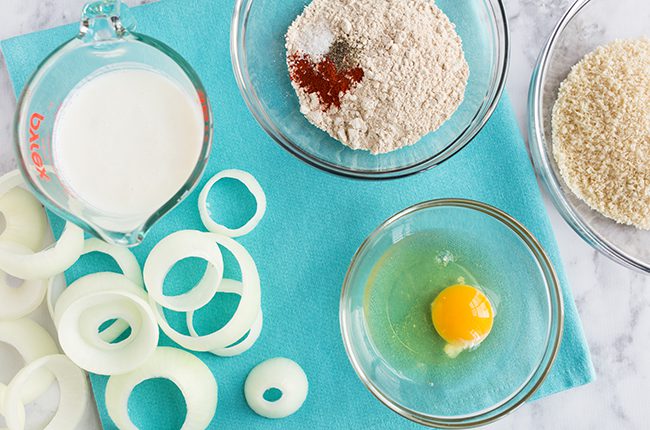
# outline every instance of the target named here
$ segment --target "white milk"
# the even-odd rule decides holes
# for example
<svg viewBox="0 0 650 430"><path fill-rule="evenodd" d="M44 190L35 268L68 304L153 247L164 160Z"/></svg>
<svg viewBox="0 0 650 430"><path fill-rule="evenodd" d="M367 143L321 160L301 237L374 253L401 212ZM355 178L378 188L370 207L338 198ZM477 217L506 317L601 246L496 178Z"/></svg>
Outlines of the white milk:
<svg viewBox="0 0 650 430"><path fill-rule="evenodd" d="M178 192L196 166L201 150L204 132L202 109L198 96L191 97L170 79L156 72L135 68L109 71L92 78L78 86L64 102L56 118L53 140L53 151L59 177L75 196L104 214L117 217L126 216L138 218L143 221Z"/></svg>

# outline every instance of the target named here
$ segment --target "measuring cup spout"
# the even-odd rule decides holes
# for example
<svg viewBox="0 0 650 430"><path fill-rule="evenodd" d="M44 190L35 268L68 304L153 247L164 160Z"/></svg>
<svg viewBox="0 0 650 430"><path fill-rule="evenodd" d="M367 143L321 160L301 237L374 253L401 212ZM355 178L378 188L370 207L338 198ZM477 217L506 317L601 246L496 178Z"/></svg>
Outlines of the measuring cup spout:
<svg viewBox="0 0 650 430"><path fill-rule="evenodd" d="M97 41L118 39L123 37L135 28L135 23L128 7L119 0L101 0L87 3L84 7L82 13L79 38L86 41Z"/></svg>

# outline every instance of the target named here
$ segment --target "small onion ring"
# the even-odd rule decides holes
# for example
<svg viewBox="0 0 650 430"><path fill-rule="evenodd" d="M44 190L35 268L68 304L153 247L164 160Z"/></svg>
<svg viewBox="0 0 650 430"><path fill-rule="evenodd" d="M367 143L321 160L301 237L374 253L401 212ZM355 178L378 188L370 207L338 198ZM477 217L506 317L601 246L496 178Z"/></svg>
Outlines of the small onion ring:
<svg viewBox="0 0 650 430"><path fill-rule="evenodd" d="M1 383L0 384L0 416L4 416L4 400L6 392L6 385Z"/></svg>
<svg viewBox="0 0 650 430"><path fill-rule="evenodd" d="M264 417L273 419L284 418L298 411L306 399L308 392L308 382L306 374L296 362L286 358L273 358L261 363L251 370L245 382L244 390L246 401L253 411ZM283 395L277 400L272 402L264 399L264 393L268 390L274 388L280 390Z"/></svg>
<svg viewBox="0 0 650 430"><path fill-rule="evenodd" d="M42 326L31 320L27 318L9 321L0 321L0 341L14 347L27 365L40 358L49 355L59 353L58 347L48 332ZM49 387L53 380L52 376L47 372L40 372L34 378L23 393L22 399L24 403L29 403L41 396ZM0 402L0 413L2 413L4 403ZM0 389L4 390L6 386L0 382Z"/></svg>
<svg viewBox="0 0 650 430"><path fill-rule="evenodd" d="M27 190L19 186L13 188L5 193L0 195L0 212L4 216L5 222L5 228L0 234L0 242L9 242L22 245L30 249L30 251L36 251L42 248L48 225L45 212L39 201Z"/></svg>
<svg viewBox="0 0 650 430"><path fill-rule="evenodd" d="M142 272L136 258L131 251L124 247L116 245L109 244L96 238L89 238L84 243L83 254L98 252L108 255L115 261L124 275L135 284L143 288ZM54 308L58 299L65 289L65 280L61 278L52 281L47 292L47 303L50 316L54 321ZM129 327L124 322L117 321L100 333L102 337L105 341L110 343L122 334Z"/></svg>
<svg viewBox="0 0 650 430"><path fill-rule="evenodd" d="M85 276L72 283L61 296L55 310L59 339L62 349L75 364L90 372L103 375L112 375L130 372L142 364L155 350L158 342L159 332L155 317L142 291L123 275L110 272L104 272ZM118 318L126 321L131 328L131 334L126 341L115 344L107 343L100 335L98 331L100 325L108 320Z"/></svg>
<svg viewBox="0 0 650 430"><path fill-rule="evenodd" d="M205 352L215 349L224 348L231 345L241 339L252 326L259 313L261 298L259 275L254 261L244 247L233 239L222 235L210 233L194 232L209 238L230 251L238 262L242 276L242 297L235 313L227 324L215 332L202 336L195 337L182 334L172 328L167 321L161 306L150 297L150 302L160 326L164 333L178 344L189 350Z"/></svg>
<svg viewBox="0 0 650 430"><path fill-rule="evenodd" d="M54 246L35 253L27 253L12 243L6 242L0 243L0 270L18 278L27 280L46 279L63 272L75 263L81 254L84 244L83 230L68 221L61 236Z"/></svg>
<svg viewBox="0 0 650 430"><path fill-rule="evenodd" d="M85 241L83 255L94 252L102 253L111 257L117 264L124 275L135 284L143 288L144 286L141 268L135 256L128 248L121 246L107 243L97 238L90 238ZM111 343L125 332L129 327L128 323L122 320L117 320L101 331L100 336L106 343Z"/></svg>
<svg viewBox="0 0 650 430"><path fill-rule="evenodd" d="M252 347L259 337L263 326L263 314L260 308L257 318L243 340L237 344L222 348L213 349L209 352L215 355L223 357L231 357L239 355L248 350ZM223 279L218 292L221 293L228 293L237 294L241 296L243 289L241 282L229 279ZM194 327L193 323L194 311L190 311L186 315L188 329L190 334L195 337L199 336Z"/></svg>
<svg viewBox="0 0 650 430"><path fill-rule="evenodd" d="M35 280L25 281L19 286L15 287L9 286L9 275L4 272L0 271L0 320L11 320L21 318L33 312L42 302L52 278L48 280Z"/></svg>
<svg viewBox="0 0 650 430"><path fill-rule="evenodd" d="M118 428L122 430L138 430L129 417L128 406L128 400L134 388L143 381L156 378L165 378L175 383L182 393L185 400L187 413L181 430L203 429L208 427L215 413L218 399L218 385L211 371L200 359L185 351L169 347L158 347L149 359L140 367L130 373L110 377L106 386L105 397L106 408L110 417Z"/></svg>
<svg viewBox="0 0 650 430"><path fill-rule="evenodd" d="M266 197L262 188L257 180L249 173L241 170L233 169L228 169L220 172L211 178L206 184L199 195L198 202L198 207L201 220L208 231L215 233L222 234L229 237L238 237L243 236L251 232L258 224L264 215L266 208ZM254 197L257 205L256 211L252 218L245 223L242 227L235 229L228 228L214 221L210 214L207 201L208 195L215 183L224 178L236 179L245 185Z"/></svg>
<svg viewBox="0 0 650 430"><path fill-rule="evenodd" d="M138 262L135 256L128 248L121 246L105 242L97 238L90 238L85 240L82 255L88 254L93 252L97 252L105 254L111 257L117 264L124 275L135 284L139 286L144 286L143 282L142 271Z"/></svg>
<svg viewBox="0 0 650 430"><path fill-rule="evenodd" d="M216 292L223 275L224 265L221 251L218 245L203 233L198 231L185 230L173 233L160 241L151 251L144 265L144 281L151 299L160 305L169 309L180 312L195 310L204 306L210 301ZM209 264L204 277L191 290L176 296L164 295L163 286L165 278L176 262L189 257L196 257L206 260Z"/></svg>
<svg viewBox="0 0 650 430"><path fill-rule="evenodd" d="M47 289L46 296L46 300L49 314L51 319L54 321L54 312L55 306L60 296L66 288L66 283L65 278L63 274L59 274L51 278Z"/></svg>
<svg viewBox="0 0 650 430"><path fill-rule="evenodd" d="M58 380L60 396L59 405L56 413L52 419L45 427L49 430L66 430L76 428L81 421L87 405L88 393L88 383L85 373L64 355L57 354L41 357L25 367L12 379L5 392L5 418L9 430L23 430L25 425L25 412L23 400L23 391L30 386L33 377L47 371Z"/></svg>

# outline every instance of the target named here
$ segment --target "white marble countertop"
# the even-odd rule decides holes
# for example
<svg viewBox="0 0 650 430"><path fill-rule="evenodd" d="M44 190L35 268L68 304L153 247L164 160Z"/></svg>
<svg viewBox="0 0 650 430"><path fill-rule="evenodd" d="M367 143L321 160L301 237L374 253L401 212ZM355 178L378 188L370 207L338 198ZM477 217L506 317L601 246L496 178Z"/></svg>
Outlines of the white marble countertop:
<svg viewBox="0 0 650 430"><path fill-rule="evenodd" d="M638 429L647 428L650 421L650 409L647 405L647 391L650 386L650 277L634 273L612 262L588 246L571 230L547 199L547 206L556 234L589 344L598 379L592 384L548 397L526 405L497 424L491 425L490 429L568 429L615 428ZM571 0L506 0L512 35L512 57L507 88L516 110L522 131L526 134L526 110L528 85L532 68L543 43L553 26L569 5ZM0 39L76 21L84 0L3 0L0 4ZM4 63L0 60L0 175L16 167L16 162L10 146L12 120L15 107L15 100ZM0 382L7 382L18 367L17 357L6 349L0 348ZM47 418L56 404L56 391L41 402L32 406L37 422ZM91 407L82 428L87 429L101 428ZM142 0L130 0L129 5L147 3ZM45 313L41 312L39 321L46 321Z"/></svg>

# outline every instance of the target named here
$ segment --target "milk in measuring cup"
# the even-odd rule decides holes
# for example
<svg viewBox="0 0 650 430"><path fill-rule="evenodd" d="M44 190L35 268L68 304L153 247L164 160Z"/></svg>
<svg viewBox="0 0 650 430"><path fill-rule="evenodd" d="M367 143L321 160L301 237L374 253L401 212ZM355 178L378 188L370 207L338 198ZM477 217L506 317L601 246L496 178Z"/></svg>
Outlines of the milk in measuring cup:
<svg viewBox="0 0 650 430"><path fill-rule="evenodd" d="M106 71L84 81L73 90L62 105L55 120L53 139L53 153L62 182L76 197L100 211L118 218L128 216L143 222L178 192L194 170L200 155L204 134L204 122L201 103L195 93L192 97L171 80L159 73L145 69L129 68ZM134 226L122 226L126 229Z"/></svg>

